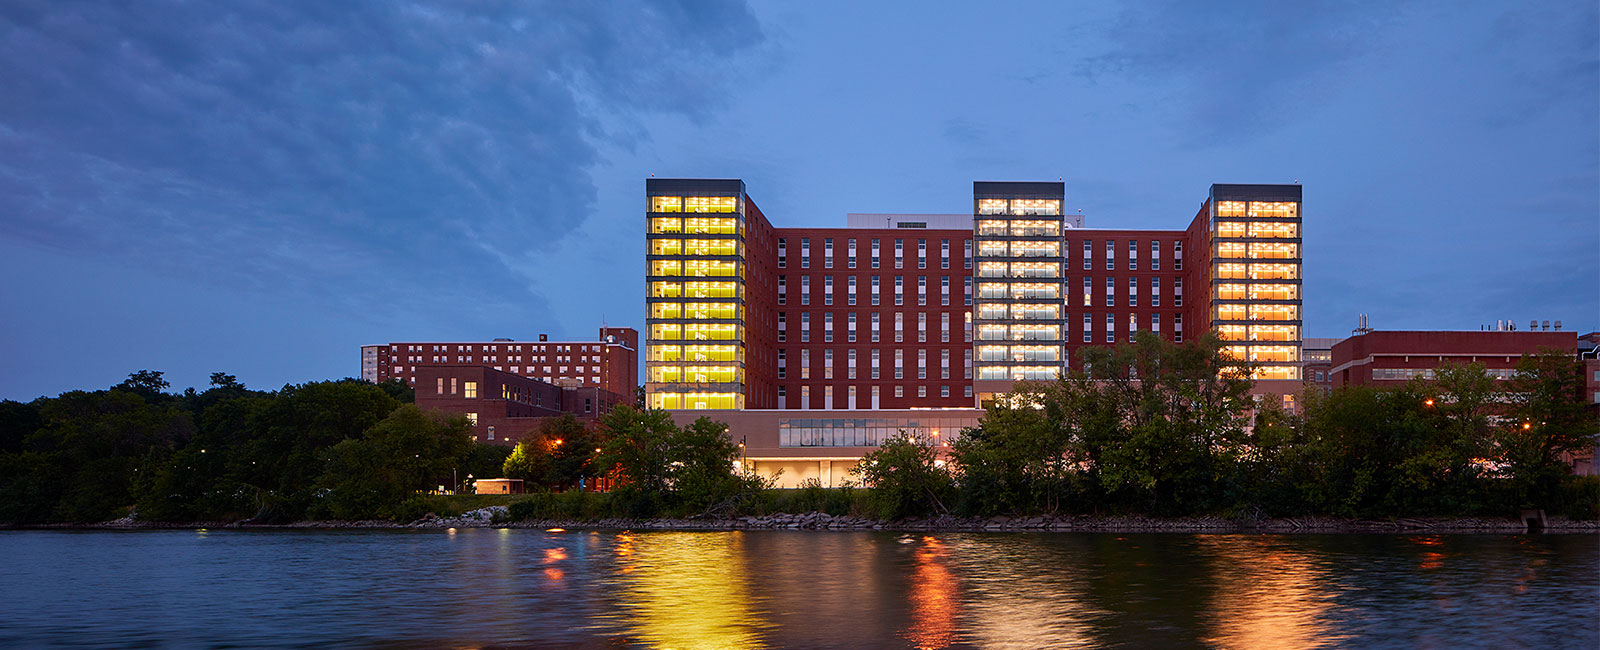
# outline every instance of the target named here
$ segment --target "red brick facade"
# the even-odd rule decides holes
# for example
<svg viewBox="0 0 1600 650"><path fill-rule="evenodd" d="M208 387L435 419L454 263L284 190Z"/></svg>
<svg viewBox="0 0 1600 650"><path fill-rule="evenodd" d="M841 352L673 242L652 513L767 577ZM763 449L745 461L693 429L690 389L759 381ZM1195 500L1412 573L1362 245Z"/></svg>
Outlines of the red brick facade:
<svg viewBox="0 0 1600 650"><path fill-rule="evenodd" d="M1556 349L1570 354L1576 351L1577 334L1569 331L1375 331L1348 337L1332 347L1332 387L1371 385L1376 386L1399 386L1417 376L1430 376L1433 369L1445 363L1480 363L1498 379L1508 379L1524 354L1535 354L1545 349Z"/></svg>
<svg viewBox="0 0 1600 650"><path fill-rule="evenodd" d="M435 410L453 414L465 414L474 421L477 440L506 445L514 444L537 431L545 419L568 413L583 419L593 419L622 403L632 403L632 398L596 387L560 386L483 366L439 366L423 366L418 369L414 385L416 405L425 410Z"/></svg>
<svg viewBox="0 0 1600 650"><path fill-rule="evenodd" d="M496 340L488 342L454 343L428 342L400 342L362 347L362 378L376 383L392 379L400 379L421 390L417 383L421 369L440 366L481 365L500 371L557 384L598 388L618 394L632 395L638 385L638 333L634 328L606 327L599 330L597 341L567 342Z"/></svg>

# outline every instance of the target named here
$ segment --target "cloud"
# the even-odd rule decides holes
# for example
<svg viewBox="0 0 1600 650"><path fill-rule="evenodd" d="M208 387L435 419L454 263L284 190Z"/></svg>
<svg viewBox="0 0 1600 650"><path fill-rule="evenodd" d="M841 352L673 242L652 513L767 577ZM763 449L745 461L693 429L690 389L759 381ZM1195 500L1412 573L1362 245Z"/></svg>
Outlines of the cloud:
<svg viewBox="0 0 1600 650"><path fill-rule="evenodd" d="M1170 83L1177 85L1164 100L1182 106L1197 127L1189 139L1200 143L1247 138L1269 132L1287 123L1301 107L1312 106L1337 90L1339 72L1346 63L1382 48L1388 26L1404 16L1407 3L1362 4L1250 2L1217 4L1168 2L1130 4L1118 17L1104 25L1100 35L1111 43L1107 51L1079 60L1076 74L1091 81L1126 80L1137 84Z"/></svg>
<svg viewBox="0 0 1600 650"><path fill-rule="evenodd" d="M588 173L609 146L635 146L647 136L630 125L641 115L668 112L700 121L724 106L734 80L727 67L761 49L764 35L747 7L733 2L351 3L262 1L235 3L104 3L10 2L0 7L0 74L8 88L0 105L0 237L240 288L308 293L335 301L351 295L372 306L417 300L538 307L538 291L517 268L523 260L552 250L595 213L596 188Z"/></svg>

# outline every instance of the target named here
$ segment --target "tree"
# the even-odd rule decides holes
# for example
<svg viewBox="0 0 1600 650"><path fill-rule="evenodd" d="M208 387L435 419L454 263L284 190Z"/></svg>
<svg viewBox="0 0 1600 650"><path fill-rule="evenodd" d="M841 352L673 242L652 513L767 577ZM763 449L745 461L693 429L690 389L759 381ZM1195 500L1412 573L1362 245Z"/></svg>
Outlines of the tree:
<svg viewBox="0 0 1600 650"><path fill-rule="evenodd" d="M1069 479L1068 439L1040 406L1044 388L1022 385L1005 397L990 404L979 426L962 432L950 447L962 496L962 509L973 514L986 515L1003 513L1014 514L1035 510L1056 511Z"/></svg>
<svg viewBox="0 0 1600 650"><path fill-rule="evenodd" d="M210 374L210 385L215 388L230 390L245 390L244 385L237 381L237 377L233 375L221 372L215 372Z"/></svg>
<svg viewBox="0 0 1600 650"><path fill-rule="evenodd" d="M599 458L600 466L614 472L621 483L619 490L663 495L669 488L672 458L672 439L678 429L666 411L655 409L638 410L625 405L619 405L599 420L606 440Z"/></svg>
<svg viewBox="0 0 1600 650"><path fill-rule="evenodd" d="M130 391L140 395L148 399L152 399L162 394L170 385L163 377L164 372L145 369L130 373L127 379L112 388Z"/></svg>
<svg viewBox="0 0 1600 650"><path fill-rule="evenodd" d="M414 405L402 405L357 438L342 440L329 450L327 468L317 482L322 500L318 508L320 512L340 519L405 518L413 514L404 507L407 500L435 485L448 482L451 472L465 461L472 448L472 425L465 417L423 412Z"/></svg>
<svg viewBox="0 0 1600 650"><path fill-rule="evenodd" d="M690 512L700 512L742 493L751 492L761 488L761 482L753 476L744 474L738 467L740 448L728 435L727 424L702 417L689 425L678 430L670 439L668 455L672 459L671 472L673 488L679 504Z"/></svg>
<svg viewBox="0 0 1600 650"><path fill-rule="evenodd" d="M1531 506L1547 502L1558 493L1562 479L1571 473L1565 456L1577 452L1593 452L1600 429L1600 420L1582 398L1585 388L1583 364L1570 353L1557 350L1545 350L1537 354L1524 356L1518 363L1516 377L1512 381L1512 395L1509 426L1499 429L1498 443L1516 487L1521 506Z"/></svg>
<svg viewBox="0 0 1600 650"><path fill-rule="evenodd" d="M873 488L873 500L877 506L879 516L886 519L949 512L946 503L952 490L953 484L950 473L938 465L933 447L903 431L865 455L857 466L850 471L854 474L860 475L867 486Z"/></svg>
<svg viewBox="0 0 1600 650"><path fill-rule="evenodd" d="M1225 355L1222 341L1211 335L1187 344L1175 344L1148 332L1139 332L1133 345L1082 350L1080 368L1045 389L1042 402L1048 421L1064 435L1064 457L1100 493L1098 500L1164 515L1202 511L1226 504L1240 454L1245 450L1245 413L1252 405L1248 397L1251 367Z"/></svg>

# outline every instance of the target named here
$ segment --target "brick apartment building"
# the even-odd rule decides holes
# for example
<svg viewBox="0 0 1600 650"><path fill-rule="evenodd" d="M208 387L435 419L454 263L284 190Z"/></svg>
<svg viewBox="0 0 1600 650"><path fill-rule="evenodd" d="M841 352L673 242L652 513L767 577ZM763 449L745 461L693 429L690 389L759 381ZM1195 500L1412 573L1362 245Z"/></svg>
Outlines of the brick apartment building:
<svg viewBox="0 0 1600 650"><path fill-rule="evenodd" d="M473 422L477 440L510 446L534 433L547 418L570 414L590 421L621 403L632 403L632 394L623 395L595 386L579 386L574 381L562 386L480 365L430 365L417 368L414 384L415 402L422 409L464 414Z"/></svg>
<svg viewBox="0 0 1600 650"><path fill-rule="evenodd" d="M486 342L396 342L362 347L362 379L375 383L399 378L417 389L420 369L445 366L478 365L562 386L595 387L621 395L632 396L638 385L638 331L625 327L602 327L595 341L550 341L542 334L536 342L497 339Z"/></svg>
<svg viewBox="0 0 1600 650"><path fill-rule="evenodd" d="M1086 227L1082 215L1065 215L1063 182L975 182L971 212L952 215L851 214L844 228L775 228L737 180L653 179L646 180L646 389L648 404L688 421L707 411L746 410L764 413L711 415L739 423L751 456L792 476L835 474L807 463L852 462L877 442L876 433L898 427L935 434L941 419L974 420L983 401L1024 379L1049 379L1073 365L1082 347L1125 343L1142 330L1176 341L1212 329L1229 342L1229 352L1257 363L1258 392L1288 395L1301 392L1301 191L1299 185L1215 185L1184 230L1129 230Z"/></svg>

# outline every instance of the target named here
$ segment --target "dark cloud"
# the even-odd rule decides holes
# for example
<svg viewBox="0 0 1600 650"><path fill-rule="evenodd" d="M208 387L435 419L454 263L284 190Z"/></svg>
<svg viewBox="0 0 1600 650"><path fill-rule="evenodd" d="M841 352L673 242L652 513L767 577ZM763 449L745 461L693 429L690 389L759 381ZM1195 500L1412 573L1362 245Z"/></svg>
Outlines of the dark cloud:
<svg viewBox="0 0 1600 650"><path fill-rule="evenodd" d="M0 119L0 236L40 246L243 287L377 298L425 293L436 306L516 297L525 310L538 298L513 266L554 246L592 215L597 193L589 174L604 147L641 142L633 116L661 111L700 119L721 107L732 82L728 62L762 45L761 29L744 5L728 2L360 3L321 2L125 3L9 2L0 7L0 78L6 79Z"/></svg>

